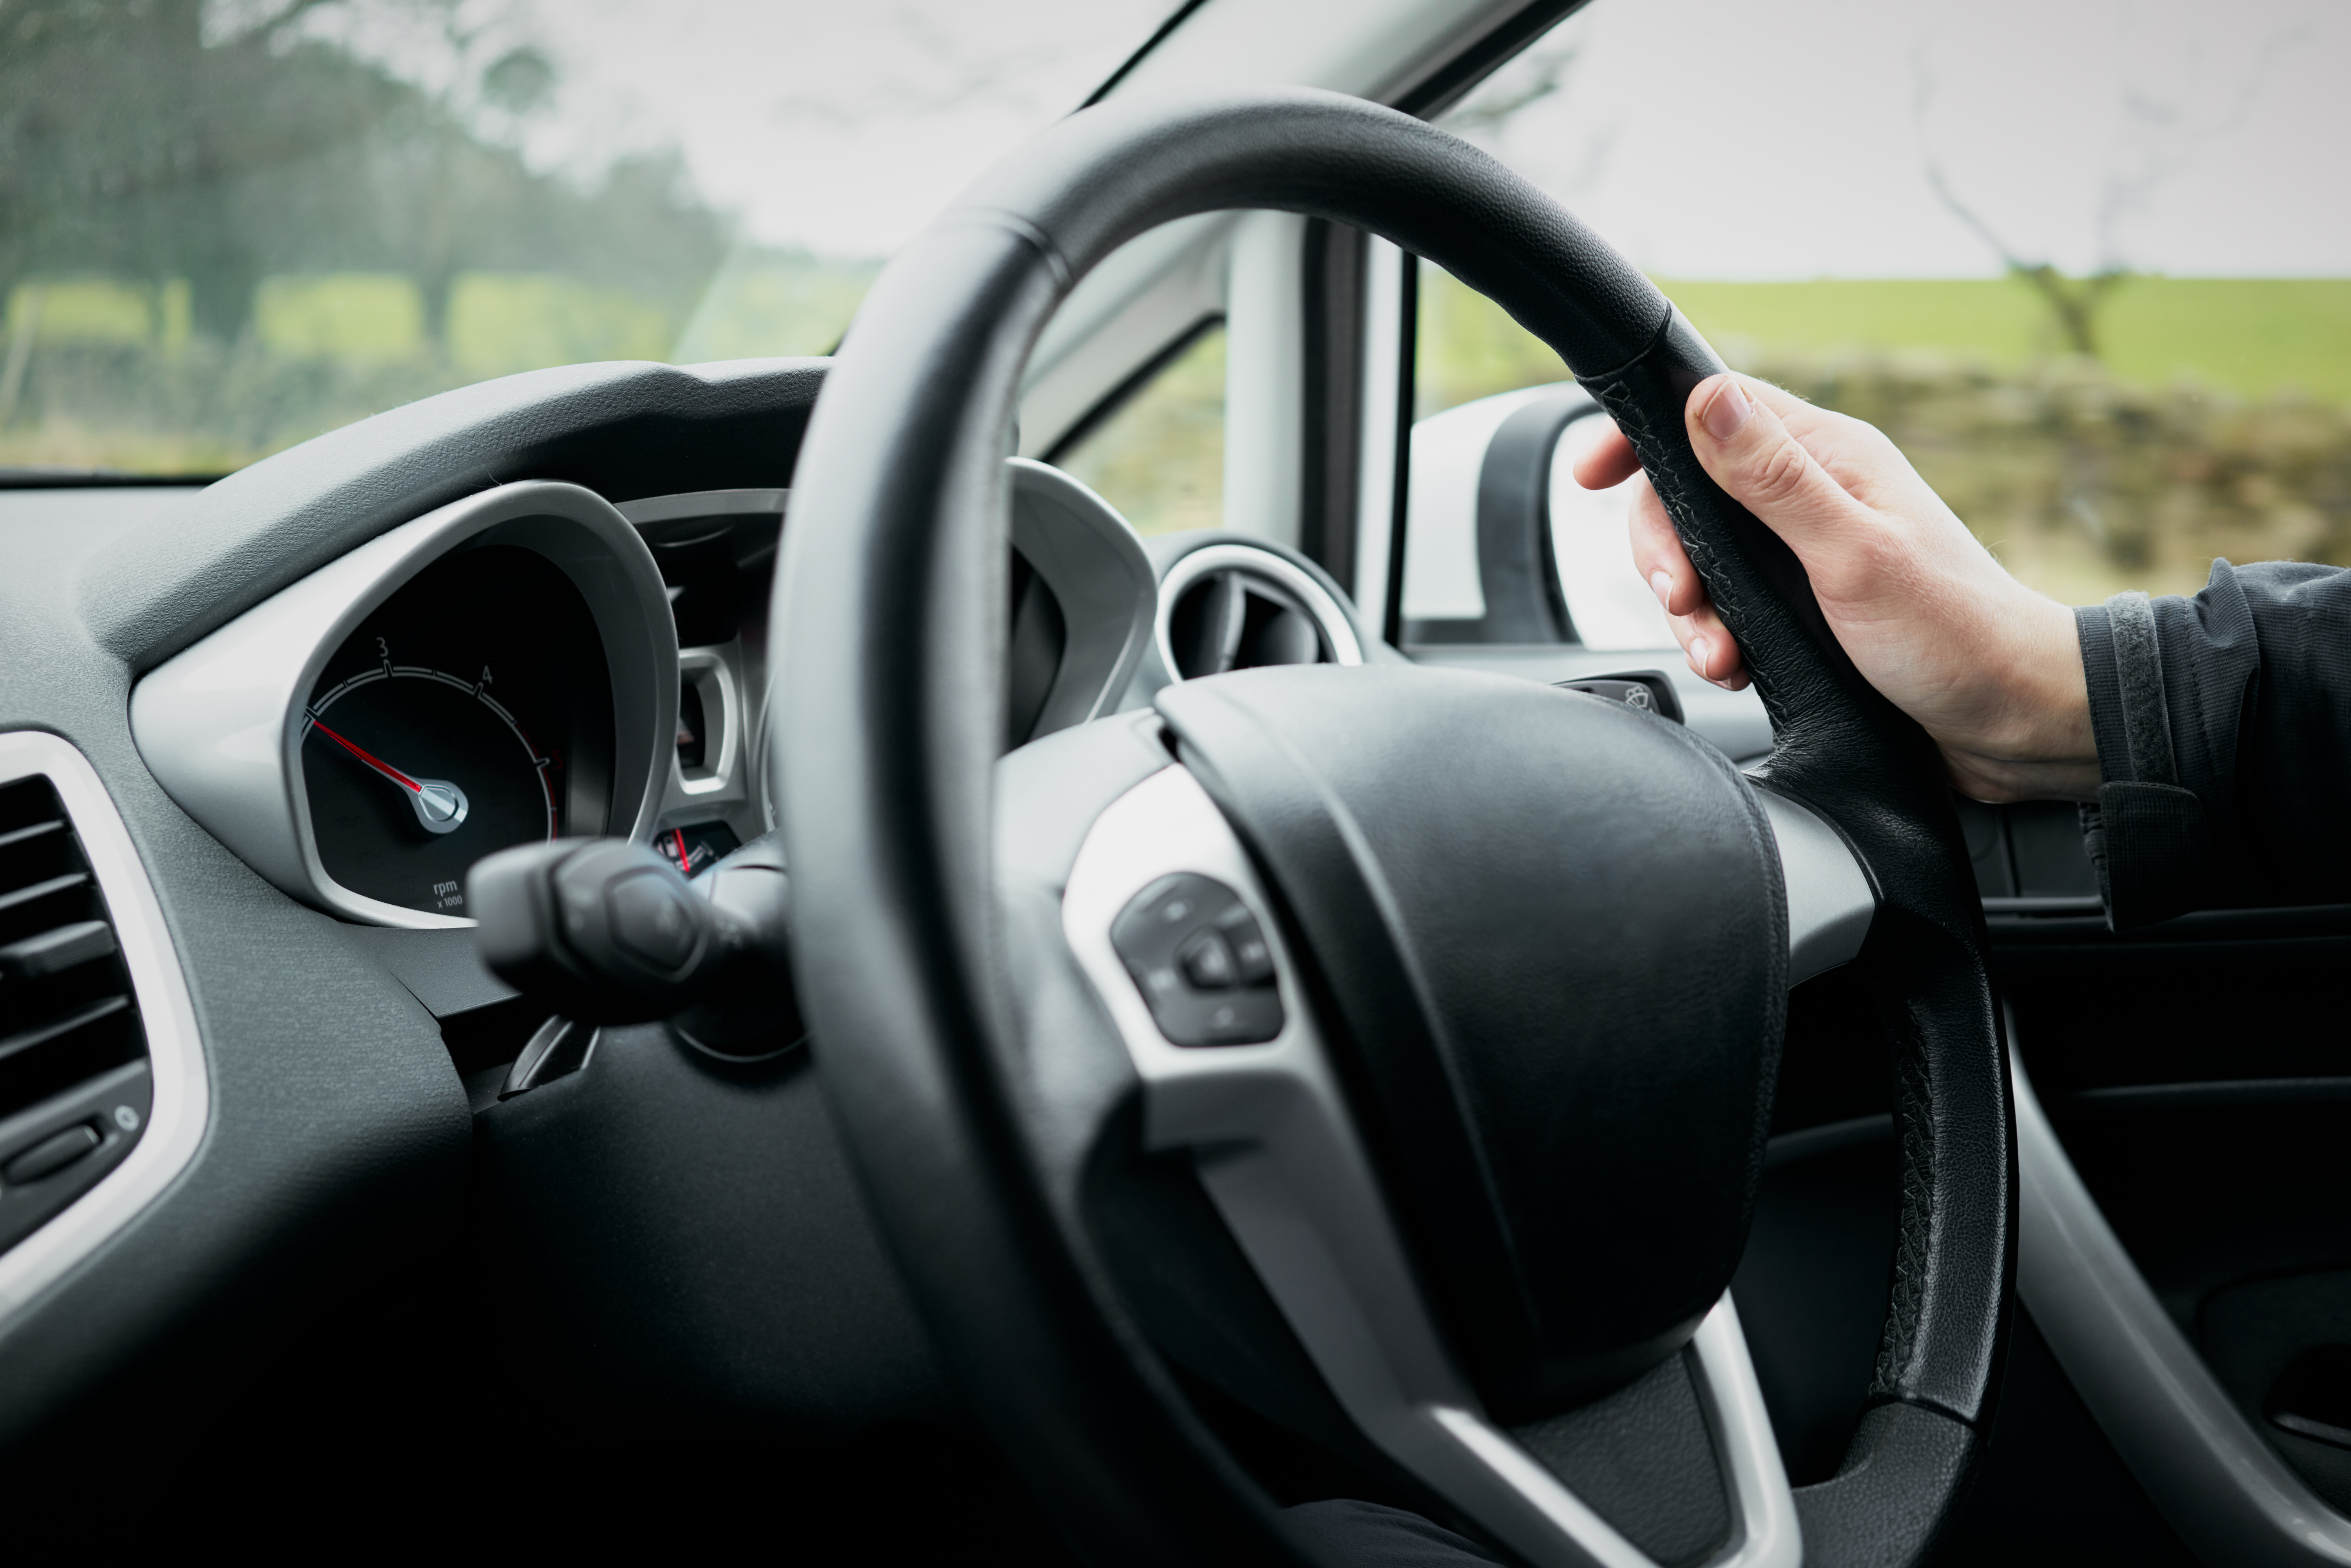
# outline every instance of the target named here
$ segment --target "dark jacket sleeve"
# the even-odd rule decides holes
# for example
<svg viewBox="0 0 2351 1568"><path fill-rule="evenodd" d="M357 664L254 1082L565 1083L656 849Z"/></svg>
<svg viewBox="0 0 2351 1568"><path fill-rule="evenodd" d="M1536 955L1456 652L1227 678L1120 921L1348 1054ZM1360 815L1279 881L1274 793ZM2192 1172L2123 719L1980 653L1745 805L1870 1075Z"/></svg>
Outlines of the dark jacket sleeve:
<svg viewBox="0 0 2351 1568"><path fill-rule="evenodd" d="M2268 562L2240 569L2217 559L2206 589L2192 598L2127 593L2075 612L2102 778L2096 805L2083 808L2085 831L2112 924L2117 928L2157 922L2193 909L2351 902L2351 570L2304 563Z"/></svg>

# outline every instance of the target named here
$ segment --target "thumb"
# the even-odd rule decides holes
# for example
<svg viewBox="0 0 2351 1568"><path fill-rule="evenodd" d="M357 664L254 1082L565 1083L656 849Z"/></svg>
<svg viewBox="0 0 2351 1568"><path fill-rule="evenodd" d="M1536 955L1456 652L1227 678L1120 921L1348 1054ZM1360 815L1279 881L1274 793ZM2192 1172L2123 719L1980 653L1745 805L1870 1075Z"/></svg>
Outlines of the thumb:
<svg viewBox="0 0 2351 1568"><path fill-rule="evenodd" d="M1726 373L1709 378L1694 389L1686 406L1686 421L1695 453L1716 483L1790 544L1808 564L1814 551L1869 525L1871 513L1823 468L1770 406L1750 393L1738 375Z"/></svg>

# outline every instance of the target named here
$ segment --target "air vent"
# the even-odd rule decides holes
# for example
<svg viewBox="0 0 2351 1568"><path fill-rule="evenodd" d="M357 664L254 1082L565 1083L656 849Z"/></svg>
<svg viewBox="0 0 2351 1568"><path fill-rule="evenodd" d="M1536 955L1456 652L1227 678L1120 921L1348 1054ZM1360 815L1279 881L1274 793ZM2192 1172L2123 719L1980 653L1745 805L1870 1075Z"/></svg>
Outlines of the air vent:
<svg viewBox="0 0 2351 1568"><path fill-rule="evenodd" d="M1252 545L1228 544L1207 547L1176 559L1162 583L1162 655L1177 680L1257 667L1328 663L1361 664L1361 645L1346 612L1314 577L1288 558Z"/></svg>
<svg viewBox="0 0 2351 1568"><path fill-rule="evenodd" d="M126 1157L145 1130L152 1104L146 1034L112 916L78 835L51 780L36 773L0 785L0 1251L11 1247L90 1187Z"/></svg>

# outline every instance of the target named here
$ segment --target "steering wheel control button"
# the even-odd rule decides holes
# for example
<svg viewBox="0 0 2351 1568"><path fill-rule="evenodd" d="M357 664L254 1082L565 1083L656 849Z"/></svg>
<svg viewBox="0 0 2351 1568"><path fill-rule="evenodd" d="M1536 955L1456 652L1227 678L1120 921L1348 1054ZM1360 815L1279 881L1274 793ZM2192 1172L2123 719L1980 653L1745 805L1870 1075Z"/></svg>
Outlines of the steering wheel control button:
<svg viewBox="0 0 2351 1568"><path fill-rule="evenodd" d="M1179 950L1178 958L1185 976L1196 988L1207 990L1219 990L1230 988L1237 982L1238 967L1233 952L1218 931L1210 929L1195 932Z"/></svg>
<svg viewBox="0 0 2351 1568"><path fill-rule="evenodd" d="M1582 677L1554 683L1559 688L1581 693L1658 716L1677 723L1685 722L1683 710L1671 679L1660 671L1640 671Z"/></svg>
<svg viewBox="0 0 2351 1568"><path fill-rule="evenodd" d="M1231 887L1193 873L1161 877L1134 897L1112 924L1112 945L1134 979L1163 1035L1178 1046L1217 1046L1266 1042L1280 1034L1285 1020L1270 955L1260 926Z"/></svg>
<svg viewBox="0 0 2351 1568"><path fill-rule="evenodd" d="M1216 922L1233 955L1238 985L1251 986L1271 983L1275 974L1270 951L1255 919L1245 907L1237 904Z"/></svg>
<svg viewBox="0 0 2351 1568"><path fill-rule="evenodd" d="M657 872L648 868L620 878L607 892L607 904L614 940L632 955L663 970L673 972L682 969L693 958L698 937L698 923L682 900L688 895Z"/></svg>

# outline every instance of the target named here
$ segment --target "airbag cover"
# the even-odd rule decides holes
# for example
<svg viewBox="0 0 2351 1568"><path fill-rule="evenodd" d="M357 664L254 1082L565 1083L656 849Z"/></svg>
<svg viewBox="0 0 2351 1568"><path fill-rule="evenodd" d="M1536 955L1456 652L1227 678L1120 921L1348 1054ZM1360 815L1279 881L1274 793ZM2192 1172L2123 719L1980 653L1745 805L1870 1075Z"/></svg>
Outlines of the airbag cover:
<svg viewBox="0 0 2351 1568"><path fill-rule="evenodd" d="M1629 1378L1679 1344L1727 1286L1743 1247L1769 1118L1784 1014L1786 919L1775 841L1750 786L1720 753L1677 724L1579 694L1465 672L1375 665L1264 669L1172 685L1157 698L1184 756L1267 870L1325 996L1320 998L1395 1204L1465 1367L1496 1415L1514 1419L1555 1409Z"/></svg>

